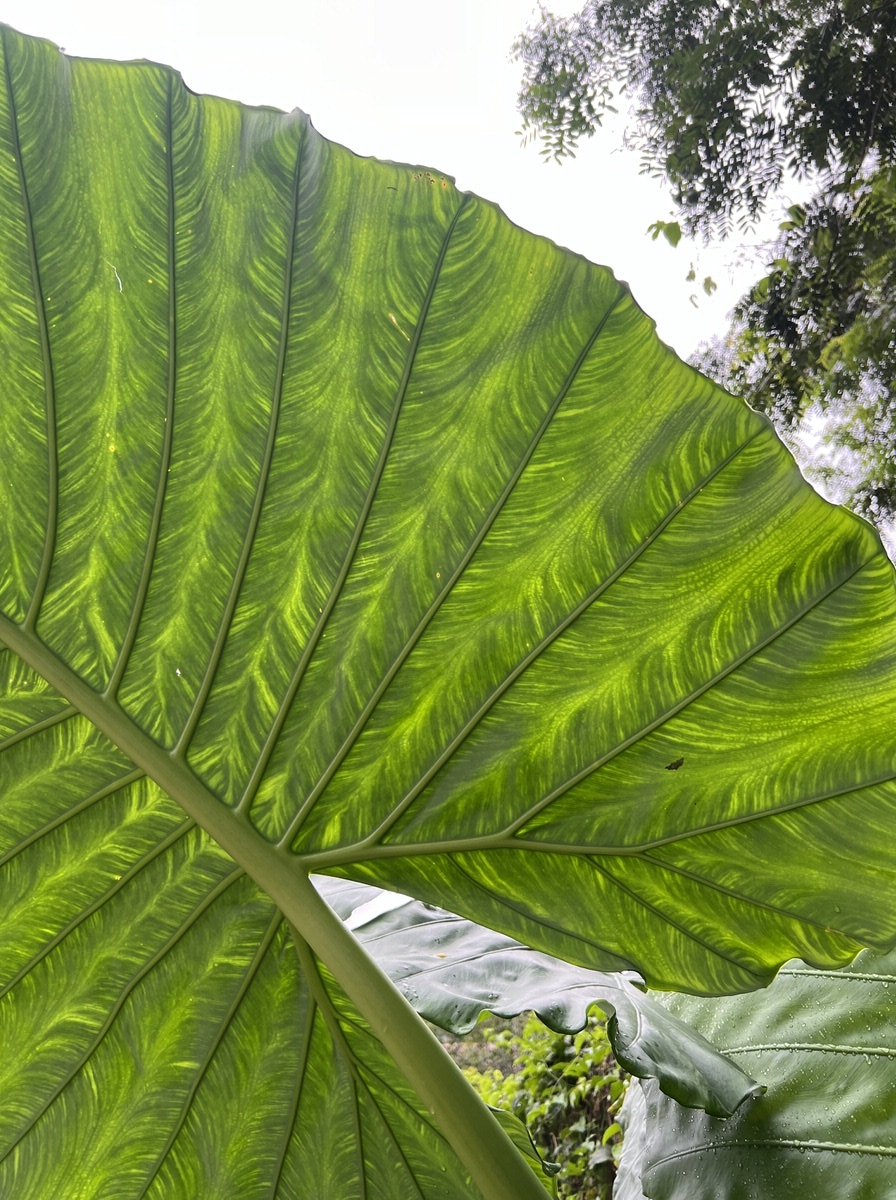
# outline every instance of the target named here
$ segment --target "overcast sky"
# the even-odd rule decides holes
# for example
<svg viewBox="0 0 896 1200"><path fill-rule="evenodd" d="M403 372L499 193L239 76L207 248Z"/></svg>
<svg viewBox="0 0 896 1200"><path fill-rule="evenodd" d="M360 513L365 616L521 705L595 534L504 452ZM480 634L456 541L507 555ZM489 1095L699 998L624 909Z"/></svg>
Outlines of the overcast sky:
<svg viewBox="0 0 896 1200"><path fill-rule="evenodd" d="M217 0L161 0L129 6L121 0L1 0L2 20L24 33L47 37L73 55L122 59L148 58L176 67L192 90L289 110L298 107L310 114L318 131L362 154L427 166L453 176L459 185L498 203L515 222L606 265L630 284L637 300L657 322L660 335L686 357L702 339L725 328L725 313L760 270L749 265L731 282L726 264L735 256L735 246L700 252L699 273L712 275L720 289L711 300L684 279L697 250L683 243L675 250L645 234L651 222L671 215L668 197L657 183L639 174L637 155L621 148L621 124L583 145L576 159L561 166L544 163L535 146L522 147L515 103L521 68L508 60L513 39L531 19L535 0L452 0L451 6L420 0ZM572 11L576 4L559 0L554 11ZM696 290L699 308L688 300Z"/></svg>

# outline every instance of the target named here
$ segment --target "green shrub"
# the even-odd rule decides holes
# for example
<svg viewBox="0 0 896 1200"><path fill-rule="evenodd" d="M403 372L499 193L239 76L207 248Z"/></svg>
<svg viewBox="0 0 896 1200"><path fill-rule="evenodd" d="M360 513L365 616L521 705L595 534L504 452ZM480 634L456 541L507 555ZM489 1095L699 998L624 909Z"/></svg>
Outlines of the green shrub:
<svg viewBox="0 0 896 1200"><path fill-rule="evenodd" d="M609 1200L622 1136L614 1115L624 1091L624 1073L611 1055L603 1020L593 1016L579 1034L555 1034L533 1014L523 1023L515 1022L486 1041L479 1040L458 1056L468 1077L489 1105L514 1111L526 1121L536 1146L545 1158L560 1164L560 1195L594 1200ZM485 1032L481 1024L476 1033Z"/></svg>

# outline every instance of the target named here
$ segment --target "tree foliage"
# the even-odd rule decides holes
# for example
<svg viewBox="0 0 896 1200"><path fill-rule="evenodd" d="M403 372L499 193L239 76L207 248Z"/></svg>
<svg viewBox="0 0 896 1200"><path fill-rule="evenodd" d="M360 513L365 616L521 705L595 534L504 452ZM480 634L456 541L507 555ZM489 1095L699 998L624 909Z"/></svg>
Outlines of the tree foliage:
<svg viewBox="0 0 896 1200"><path fill-rule="evenodd" d="M826 437L830 450L829 482L859 511L874 520L885 521L896 512L896 346L893 336L896 288L896 168L890 167L834 185L803 206L791 206L772 251L768 272L741 301L735 311L732 332L722 344L717 364L707 356L702 365L754 404L769 411L781 429L792 429L812 407L827 412Z"/></svg>
<svg viewBox="0 0 896 1200"><path fill-rule="evenodd" d="M772 5L751 0L729 4L711 0L593 0L573 17L561 19L542 9L539 25L520 36L513 49L526 68L519 102L525 126L545 139L547 153L557 158L573 151L579 140L594 131L620 91L629 94L634 106L633 143L640 148L646 170L668 181L688 234L727 235L737 214L750 223L762 213L769 195L790 171L803 175L818 171L855 172L873 161L889 161L896 150L896 15L891 4L797 0Z"/></svg>
<svg viewBox="0 0 896 1200"><path fill-rule="evenodd" d="M548 156L563 157L598 126L620 92L629 95L633 109L632 142L640 151L645 170L668 183L678 220L655 226L705 238L727 236L756 222L787 178L810 180L815 191L809 204L790 210L768 252L767 272L738 306L729 338L700 364L788 428L814 404L834 409L830 435L836 448L849 451L847 499L867 515L883 519L896 511L896 470L892 430L894 406L893 284L896 279L896 105L896 5L865 0L719 3L715 0L653 0L649 3L592 1L572 18L558 18L543 10L539 24L519 37L514 50L526 68L519 102L526 129L542 136Z"/></svg>

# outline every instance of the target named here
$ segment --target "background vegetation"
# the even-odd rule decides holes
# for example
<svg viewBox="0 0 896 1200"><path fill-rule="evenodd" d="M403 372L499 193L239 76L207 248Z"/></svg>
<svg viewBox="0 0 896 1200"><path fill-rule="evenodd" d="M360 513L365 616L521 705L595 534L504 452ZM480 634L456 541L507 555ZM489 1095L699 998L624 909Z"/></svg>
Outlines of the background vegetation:
<svg viewBox="0 0 896 1200"><path fill-rule="evenodd" d="M570 19L542 10L540 21L521 35L514 48L525 68L519 103L526 130L542 138L546 154L562 159L620 102L632 105L631 143L639 149L645 171L667 182L676 218L653 227L675 244L682 235L707 239L747 231L766 211L782 208L778 237L765 248L757 282L736 307L729 333L699 356L699 367L770 415L786 438L806 415L823 414L829 451L825 477L856 510L884 525L896 516L896 449L894 443L896 345L893 338L896 275L896 5L876 0L785 0L781 2L694 0L592 0ZM810 200L784 212L779 192L795 178L811 190Z"/></svg>
<svg viewBox="0 0 896 1200"><path fill-rule="evenodd" d="M545 1159L559 1164L558 1180L560 1195L593 1200L610 1200L622 1136L616 1115L623 1096L625 1074L613 1058L603 1018L592 1012L585 1028L576 1034L554 1033L533 1014L507 1021L491 1016L484 1018L466 1039L445 1043L487 1104L514 1112L526 1122L538 1150Z"/></svg>

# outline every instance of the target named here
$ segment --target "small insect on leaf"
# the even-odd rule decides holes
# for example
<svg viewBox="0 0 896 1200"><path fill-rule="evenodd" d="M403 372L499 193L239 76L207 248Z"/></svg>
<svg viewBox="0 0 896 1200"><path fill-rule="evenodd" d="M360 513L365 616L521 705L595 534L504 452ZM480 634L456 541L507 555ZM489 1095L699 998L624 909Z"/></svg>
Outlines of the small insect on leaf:
<svg viewBox="0 0 896 1200"><path fill-rule="evenodd" d="M685 758L681 757L676 760L665 766L666 771L677 771L683 764Z"/></svg>

